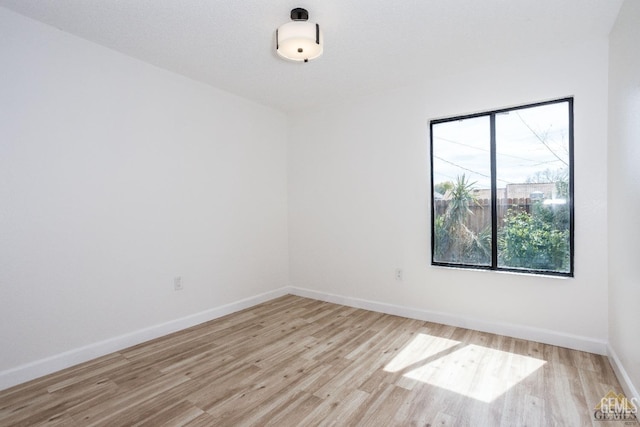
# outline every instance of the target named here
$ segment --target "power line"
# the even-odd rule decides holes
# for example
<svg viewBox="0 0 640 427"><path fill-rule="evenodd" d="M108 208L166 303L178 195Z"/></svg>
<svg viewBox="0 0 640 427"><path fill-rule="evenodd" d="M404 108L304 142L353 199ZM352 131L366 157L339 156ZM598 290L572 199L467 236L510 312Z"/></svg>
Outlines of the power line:
<svg viewBox="0 0 640 427"><path fill-rule="evenodd" d="M474 149L480 151L489 153L491 151L488 149L486 149L467 144L457 141L442 137L434 136L434 139L436 139L455 144L463 146ZM535 162L536 160L529 158L525 158L513 155L505 154L497 152L496 153L497 156L508 157L529 162ZM543 162L535 164L534 166L546 163L551 163L556 161Z"/></svg>
<svg viewBox="0 0 640 427"><path fill-rule="evenodd" d="M472 170L455 163L434 155L433 157L444 162L454 166L472 173L487 178L491 179L491 176ZM511 184L511 182L505 180L499 179L496 180L501 181L508 184Z"/></svg>
<svg viewBox="0 0 640 427"><path fill-rule="evenodd" d="M544 138L539 135L538 134L535 130L531 128L527 122L522 118L520 114L516 111L515 113L520 120L548 150L553 155L564 164L568 167L569 165L568 163L564 161L561 157L556 154L546 142Z"/></svg>

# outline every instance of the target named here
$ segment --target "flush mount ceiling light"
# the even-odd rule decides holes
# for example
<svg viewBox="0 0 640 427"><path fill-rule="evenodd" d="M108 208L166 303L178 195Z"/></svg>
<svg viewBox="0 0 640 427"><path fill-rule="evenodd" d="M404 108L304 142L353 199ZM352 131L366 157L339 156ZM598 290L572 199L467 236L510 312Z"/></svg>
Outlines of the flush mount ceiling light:
<svg viewBox="0 0 640 427"><path fill-rule="evenodd" d="M291 11L291 16L292 22L284 24L276 30L276 50L279 56L286 59L299 62L307 62L320 56L323 52L323 36L317 23L308 22L309 15L306 9L300 8L296 8Z"/></svg>

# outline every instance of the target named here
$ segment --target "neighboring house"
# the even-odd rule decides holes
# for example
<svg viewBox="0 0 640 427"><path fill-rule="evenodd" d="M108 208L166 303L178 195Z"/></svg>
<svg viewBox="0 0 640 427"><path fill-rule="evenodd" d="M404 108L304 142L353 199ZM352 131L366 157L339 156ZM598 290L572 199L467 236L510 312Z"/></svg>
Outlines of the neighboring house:
<svg viewBox="0 0 640 427"><path fill-rule="evenodd" d="M497 189L497 200L508 199L529 199L536 200L555 199L557 195L556 183L516 183L514 184L507 184L506 187ZM483 189L474 189L473 193L477 200L491 200L491 189ZM447 191L444 195L437 194L441 197L433 196L437 200L451 200L451 192Z"/></svg>
<svg viewBox="0 0 640 427"><path fill-rule="evenodd" d="M521 183L519 184L507 184L504 193L504 198L511 199L524 199L528 198L535 199L556 199L556 183Z"/></svg>

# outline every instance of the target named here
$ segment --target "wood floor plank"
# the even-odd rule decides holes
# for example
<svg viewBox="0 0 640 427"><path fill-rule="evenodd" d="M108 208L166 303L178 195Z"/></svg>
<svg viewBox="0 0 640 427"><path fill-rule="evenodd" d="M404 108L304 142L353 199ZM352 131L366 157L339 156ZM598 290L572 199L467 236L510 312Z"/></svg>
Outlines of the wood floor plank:
<svg viewBox="0 0 640 427"><path fill-rule="evenodd" d="M239 425L252 425L261 426L271 424L277 419L288 418L290 413L295 413L298 418L305 409L312 401L312 406L315 407L321 399L317 398L307 391L308 386L312 383L328 369L327 365L316 364L308 369L303 369L299 376L287 387L280 392L273 394L268 398L256 405L252 411L248 411L244 413L236 420Z"/></svg>
<svg viewBox="0 0 640 427"><path fill-rule="evenodd" d="M156 379L133 390L124 390L111 398L101 401L100 403L80 411L73 409L68 411L77 421L83 425L96 425L102 423L109 423L110 419L116 418L119 414L139 405L148 400L152 400L163 393L188 381L189 378L182 376L170 376Z"/></svg>
<svg viewBox="0 0 640 427"><path fill-rule="evenodd" d="M326 399L322 399L312 395L313 399L318 399L316 406L309 411L301 421L299 425L304 426L324 426L345 425L345 420L348 418L361 407L369 396L369 394L360 390L354 390L347 394L337 393Z"/></svg>
<svg viewBox="0 0 640 427"><path fill-rule="evenodd" d="M245 424L243 425L275 426L273 427L286 426L304 426L304 418L320 404L321 400L315 396L305 392L301 392L297 395L292 397L291 401L287 404L282 406L279 411L274 413L267 419L259 420L254 424Z"/></svg>
<svg viewBox="0 0 640 427"><path fill-rule="evenodd" d="M198 382L201 386L195 391L184 398L191 402L205 411L215 406L220 402L246 389L246 386L239 381L249 382L261 372L260 368L251 364L241 363L243 364L233 365L234 369L230 370L223 376L212 378L214 377L199 378Z"/></svg>
<svg viewBox="0 0 640 427"><path fill-rule="evenodd" d="M268 369L263 369L248 382L242 382L239 390L233 394L229 393L225 399L219 401L213 406L206 409L211 414L219 414L220 418L219 422L233 425L235 421L244 417L246 413L259 407L263 402L268 401L274 397L295 388L299 380L304 376L306 371L310 369L318 363L297 357L284 360L280 363Z"/></svg>
<svg viewBox="0 0 640 427"><path fill-rule="evenodd" d="M134 394L129 395L126 403L120 403L115 410L111 410L109 414L100 414L90 421L87 425L98 427L108 427L116 425L129 426L145 423L157 417L158 413L164 413L166 417L185 418L189 420L198 416L204 411L185 401L181 401L181 397L189 393L199 386L195 381L182 381L168 387L159 388L149 393L149 398L145 397L139 398ZM83 423L87 423L86 411L73 417ZM177 381L185 378L176 376ZM184 404L179 406L176 402Z"/></svg>
<svg viewBox="0 0 640 427"><path fill-rule="evenodd" d="M184 424L183 427L208 427L215 426L215 420L213 416L207 412L203 412L202 414L190 421ZM172 424L175 425L181 425L179 424Z"/></svg>
<svg viewBox="0 0 640 427"><path fill-rule="evenodd" d="M291 295L285 296L88 362L0 392L0 426L222 426L437 426L482 426L599 425L592 419L594 407L608 391L623 391L606 357L519 339L353 308Z"/></svg>
<svg viewBox="0 0 640 427"><path fill-rule="evenodd" d="M178 400L177 403L173 404L162 409L156 407L154 413L150 415L143 420L135 424L136 427L182 426L191 423L205 413L199 408L184 400Z"/></svg>
<svg viewBox="0 0 640 427"><path fill-rule="evenodd" d="M387 426L392 425L394 420L395 415L402 406L411 399L411 392L405 389L396 386L392 384L387 384L380 388L378 392L371 395L369 399L361 407L366 409L362 415L355 413L350 415L347 419L353 420L354 424L358 426L370 426L374 425Z"/></svg>

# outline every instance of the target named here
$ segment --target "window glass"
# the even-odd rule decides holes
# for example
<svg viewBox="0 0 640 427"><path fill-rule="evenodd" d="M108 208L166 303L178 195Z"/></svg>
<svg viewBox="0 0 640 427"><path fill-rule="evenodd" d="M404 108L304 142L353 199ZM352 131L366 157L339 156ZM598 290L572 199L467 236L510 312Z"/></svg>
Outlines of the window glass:
<svg viewBox="0 0 640 427"><path fill-rule="evenodd" d="M433 126L433 163L435 234L434 261L449 263L491 265L491 218L490 189L491 185L489 116L483 116L439 123Z"/></svg>
<svg viewBox="0 0 640 427"><path fill-rule="evenodd" d="M573 98L447 119L431 121L432 209L432 264L533 272L548 274L573 275L573 205L572 124Z"/></svg>

